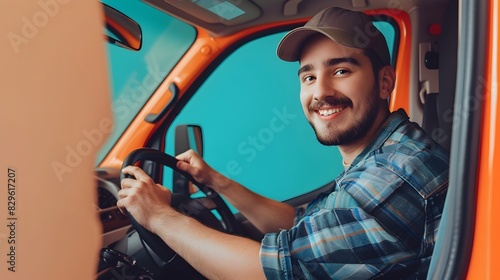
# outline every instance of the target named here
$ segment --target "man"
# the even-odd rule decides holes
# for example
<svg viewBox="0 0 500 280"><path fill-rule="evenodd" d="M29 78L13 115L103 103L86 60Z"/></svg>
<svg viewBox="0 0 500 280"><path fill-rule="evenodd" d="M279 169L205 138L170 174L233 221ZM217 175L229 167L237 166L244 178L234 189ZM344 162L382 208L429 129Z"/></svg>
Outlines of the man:
<svg viewBox="0 0 500 280"><path fill-rule="evenodd" d="M299 61L300 97L304 112L322 144L338 146L346 169L335 181L335 186L312 202L303 213L296 214L294 209L288 205L262 197L215 171L191 150L178 156L178 167L221 194L261 231L266 234L261 243L241 237L228 235L208 228L194 220L179 213L169 206L170 192L157 184L139 168L129 166L122 171L136 178L123 180L118 206L126 209L145 227L158 235L174 250L207 278L247 279L311 279L424 278L427 271L444 202L448 181L448 160L444 151L428 137L417 124L411 123L403 110L390 113L387 100L394 87L395 75L384 38L363 13L336 8L328 8L317 14L304 26L291 31L281 40L277 53L284 61Z"/></svg>

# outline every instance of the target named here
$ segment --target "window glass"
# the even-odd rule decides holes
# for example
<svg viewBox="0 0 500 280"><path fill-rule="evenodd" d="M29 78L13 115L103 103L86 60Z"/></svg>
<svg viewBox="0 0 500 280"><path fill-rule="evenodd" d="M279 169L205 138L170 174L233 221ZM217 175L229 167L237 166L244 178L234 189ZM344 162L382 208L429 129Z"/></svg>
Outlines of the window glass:
<svg viewBox="0 0 500 280"><path fill-rule="evenodd" d="M278 43L285 33L278 33L254 40L244 45L228 56L206 80L173 122L167 133L166 140L166 153L174 155L174 133L176 124L198 124L203 128L204 150L204 158L208 164L218 171L258 193L271 198L282 201L295 197L318 188L331 181L343 170L342 161L338 148L323 146L317 140L314 132L304 116L299 98L298 62L284 62L277 58L275 51ZM172 171L166 168L164 174L164 186L172 187ZM389 24L384 28L393 30L387 33L394 39L394 31Z"/></svg>
<svg viewBox="0 0 500 280"><path fill-rule="evenodd" d="M140 25L142 32L142 48L138 51L130 50L111 44L106 43L108 58L109 71L112 94L112 109L114 117L115 129L97 156L97 161L100 162L123 132L154 91L193 43L196 37L196 30L191 26L168 15L140 1L124 0L105 0L104 3L125 14Z"/></svg>
<svg viewBox="0 0 500 280"><path fill-rule="evenodd" d="M384 21L374 21L373 23L375 27L377 27L384 36L388 45L391 58L391 62L392 61L394 54L395 49L397 46L395 45L399 42L396 42L396 31L394 27L391 23Z"/></svg>

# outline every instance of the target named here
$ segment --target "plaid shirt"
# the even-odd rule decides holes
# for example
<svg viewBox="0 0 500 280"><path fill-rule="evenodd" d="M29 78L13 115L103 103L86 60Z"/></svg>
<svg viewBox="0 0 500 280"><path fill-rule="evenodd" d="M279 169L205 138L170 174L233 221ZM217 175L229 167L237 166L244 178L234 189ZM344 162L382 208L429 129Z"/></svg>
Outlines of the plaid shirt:
<svg viewBox="0 0 500 280"><path fill-rule="evenodd" d="M306 209L297 215L295 226L288 230L283 230L279 233L266 234L262 240L260 256L266 277L270 279L414 279L425 278L428 268L444 203L448 182L448 158L445 151L428 137L418 125L409 121L405 112L401 109L390 116L376 138L335 181L334 187L311 202Z"/></svg>

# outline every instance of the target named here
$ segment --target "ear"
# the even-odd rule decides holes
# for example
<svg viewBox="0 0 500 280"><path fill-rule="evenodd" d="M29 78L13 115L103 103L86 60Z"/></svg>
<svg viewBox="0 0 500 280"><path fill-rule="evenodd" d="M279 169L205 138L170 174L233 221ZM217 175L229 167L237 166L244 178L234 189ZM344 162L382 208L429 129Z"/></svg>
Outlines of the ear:
<svg viewBox="0 0 500 280"><path fill-rule="evenodd" d="M381 99L386 99L389 97L393 90L395 85L395 74L394 70L392 66L386 65L379 70L379 94Z"/></svg>

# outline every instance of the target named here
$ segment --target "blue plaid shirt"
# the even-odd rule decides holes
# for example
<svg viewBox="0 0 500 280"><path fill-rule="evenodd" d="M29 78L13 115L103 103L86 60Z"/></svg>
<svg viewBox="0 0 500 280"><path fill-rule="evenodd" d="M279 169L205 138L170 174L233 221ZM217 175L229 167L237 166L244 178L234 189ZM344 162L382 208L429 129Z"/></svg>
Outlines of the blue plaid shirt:
<svg viewBox="0 0 500 280"><path fill-rule="evenodd" d="M377 136L354 161L350 167L337 177L333 188L310 203L306 209L297 215L295 226L288 230L264 235L261 245L260 256L266 277L272 279L425 279L428 268L444 203L448 182L448 158L445 151L428 137L417 124L410 122L403 109L392 113Z"/></svg>

